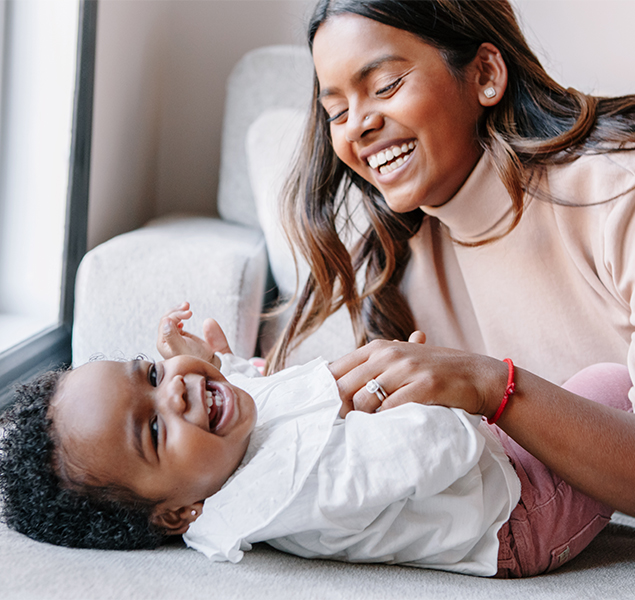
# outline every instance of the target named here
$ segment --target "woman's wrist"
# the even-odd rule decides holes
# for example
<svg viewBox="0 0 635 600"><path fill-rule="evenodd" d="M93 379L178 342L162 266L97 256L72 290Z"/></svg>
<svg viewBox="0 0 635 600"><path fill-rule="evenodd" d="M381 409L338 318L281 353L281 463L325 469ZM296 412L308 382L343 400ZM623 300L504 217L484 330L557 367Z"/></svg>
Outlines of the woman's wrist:
<svg viewBox="0 0 635 600"><path fill-rule="evenodd" d="M510 358L505 358L504 361L508 366L508 375L507 384L498 408L492 417L487 419L489 424L495 424L502 415L506 408L510 398L515 392L515 372L513 362Z"/></svg>
<svg viewBox="0 0 635 600"><path fill-rule="evenodd" d="M510 371L508 364L501 360L487 357L487 364L483 364L478 367L479 378L481 382L480 398L480 409L478 413L485 417L490 422L497 422L502 416L510 400L509 394L502 411L497 414L505 397L509 381Z"/></svg>

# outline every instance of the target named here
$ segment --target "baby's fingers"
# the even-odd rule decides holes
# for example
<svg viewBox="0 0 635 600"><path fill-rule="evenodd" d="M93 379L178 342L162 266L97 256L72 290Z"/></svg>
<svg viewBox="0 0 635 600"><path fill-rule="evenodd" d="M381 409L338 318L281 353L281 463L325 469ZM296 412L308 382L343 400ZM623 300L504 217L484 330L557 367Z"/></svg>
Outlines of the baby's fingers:
<svg viewBox="0 0 635 600"><path fill-rule="evenodd" d="M203 328L204 339L214 352L218 352L224 354L232 354L231 350L226 337L222 329L216 320L211 318L209 318L204 321Z"/></svg>
<svg viewBox="0 0 635 600"><path fill-rule="evenodd" d="M165 360L181 353L181 349L183 342L182 335L179 327L180 321L173 317L169 316L164 316L160 321L158 338L157 343L157 350Z"/></svg>
<svg viewBox="0 0 635 600"><path fill-rule="evenodd" d="M183 325L180 321L191 319L192 313L189 303L185 302L180 305L172 309L165 314L164 317L169 317L175 319L175 323L178 327L182 327Z"/></svg>

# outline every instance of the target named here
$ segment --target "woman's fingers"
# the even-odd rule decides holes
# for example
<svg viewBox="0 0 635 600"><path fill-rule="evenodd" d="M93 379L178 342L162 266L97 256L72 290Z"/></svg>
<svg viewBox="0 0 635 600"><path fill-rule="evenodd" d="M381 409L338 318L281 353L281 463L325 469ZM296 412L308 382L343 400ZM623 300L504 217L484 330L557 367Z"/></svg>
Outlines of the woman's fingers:
<svg viewBox="0 0 635 600"><path fill-rule="evenodd" d="M353 410L373 412L379 409L384 410L408 402L415 402L423 404L436 404L451 407L462 408L474 414L481 414L483 401L482 395L479 391L479 374L483 374L490 362L495 360L455 350L424 345L425 335L419 331L411 335L409 342L375 341L331 364L331 370L335 376L342 401L342 416Z"/></svg>
<svg viewBox="0 0 635 600"><path fill-rule="evenodd" d="M375 379L371 377L353 396L349 404L350 410L356 410L369 413L375 412L381 408L382 404L389 395L383 386Z"/></svg>
<svg viewBox="0 0 635 600"><path fill-rule="evenodd" d="M389 368L374 377L369 379L353 393L352 397L342 397L343 405L340 415L344 417L349 411L356 410L371 413L396 407L407 402L416 402L424 404L432 403L433 396L424 392L427 387L425 373L406 373L404 369L398 365L393 365L393 368Z"/></svg>
<svg viewBox="0 0 635 600"><path fill-rule="evenodd" d="M346 413L352 410L359 410L370 413L376 411L390 394L399 387L403 380L401 358L404 348L409 345L404 342L391 342L379 340L374 341L342 358L330 365L331 371L336 379L343 405L342 411Z"/></svg>
<svg viewBox="0 0 635 600"><path fill-rule="evenodd" d="M358 409L366 403L359 392L368 382L382 371L377 366L376 358L381 349L381 344L390 343L374 341L329 364L329 367L337 383L342 401L350 404L352 408ZM353 407L353 400L356 395L357 404Z"/></svg>
<svg viewBox="0 0 635 600"><path fill-rule="evenodd" d="M371 346L372 342L364 346L353 351L334 361L329 364L329 368L335 379L338 380L355 368L364 363L367 359L370 353L369 348Z"/></svg>
<svg viewBox="0 0 635 600"><path fill-rule="evenodd" d="M426 334L418 330L415 330L409 337L408 342L413 343L425 344L426 340Z"/></svg>

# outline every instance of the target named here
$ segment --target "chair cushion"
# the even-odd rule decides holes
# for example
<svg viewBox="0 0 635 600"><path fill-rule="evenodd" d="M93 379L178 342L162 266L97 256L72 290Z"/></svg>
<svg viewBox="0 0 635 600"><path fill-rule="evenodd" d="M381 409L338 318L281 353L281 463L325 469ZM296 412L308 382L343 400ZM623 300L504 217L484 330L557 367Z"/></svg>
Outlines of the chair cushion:
<svg viewBox="0 0 635 600"><path fill-rule="evenodd" d="M313 64L308 48L304 46L279 45L260 48L248 52L235 66L228 80L223 129L217 207L222 219L255 227L259 227L251 189L246 176L247 163L245 137L250 126L264 111L284 107L299 109L309 107L313 86Z"/></svg>
<svg viewBox="0 0 635 600"><path fill-rule="evenodd" d="M299 142L305 119L305 112L299 109L279 108L265 111L249 126L246 143L248 170L258 218L266 240L271 271L283 299L290 299L296 291L297 278L291 251L284 234L279 215L279 203L283 187ZM329 318L320 329L301 344L289 357L288 365L303 363L319 355L331 361L356 347L350 318L346 309L342 309ZM291 314L288 310L277 318L267 323L261 341L261 347L266 353ZM308 264L298 256L298 270L302 285L308 274Z"/></svg>
<svg viewBox="0 0 635 600"><path fill-rule="evenodd" d="M228 224L213 218L175 218L151 222L148 226L116 237L90 251L81 262L77 277L73 337L73 365L81 365L97 353L112 359L130 359L141 353L153 359L160 359L156 347L157 327L161 316L171 308L186 300L190 302L194 315L185 328L200 335L203 319L214 316L224 330L234 353L250 358L255 351L267 270L267 261L264 240L261 232L244 226Z"/></svg>

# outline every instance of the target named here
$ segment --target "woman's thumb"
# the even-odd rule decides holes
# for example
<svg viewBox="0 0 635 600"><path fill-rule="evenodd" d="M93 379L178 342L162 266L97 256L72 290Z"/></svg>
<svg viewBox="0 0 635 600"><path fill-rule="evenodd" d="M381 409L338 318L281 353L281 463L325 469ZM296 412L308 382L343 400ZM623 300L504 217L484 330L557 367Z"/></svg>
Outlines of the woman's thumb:
<svg viewBox="0 0 635 600"><path fill-rule="evenodd" d="M416 343L425 344L426 340L426 334L418 330L415 330L409 337L408 341L412 343Z"/></svg>

